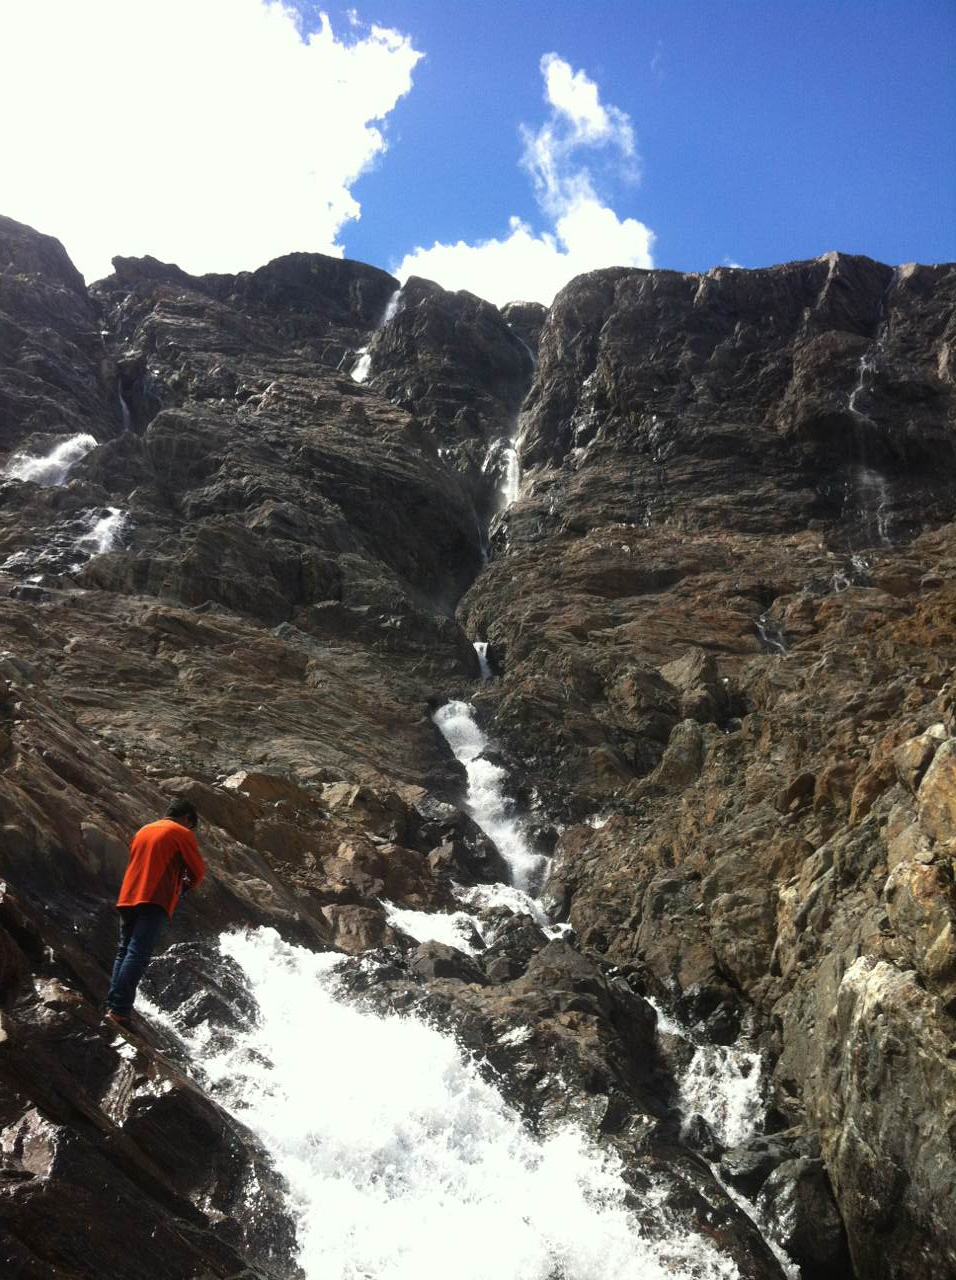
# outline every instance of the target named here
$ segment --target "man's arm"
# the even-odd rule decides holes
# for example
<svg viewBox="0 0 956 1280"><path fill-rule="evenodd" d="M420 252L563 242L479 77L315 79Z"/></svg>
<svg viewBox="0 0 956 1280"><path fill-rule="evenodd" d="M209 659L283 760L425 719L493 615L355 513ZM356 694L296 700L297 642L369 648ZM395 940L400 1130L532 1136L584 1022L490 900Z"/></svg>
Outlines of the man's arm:
<svg viewBox="0 0 956 1280"><path fill-rule="evenodd" d="M194 889L201 883L205 875L205 863L198 849L198 845L194 837L190 833L190 838L183 840L180 849L181 854L186 865L185 875L187 879L189 889Z"/></svg>

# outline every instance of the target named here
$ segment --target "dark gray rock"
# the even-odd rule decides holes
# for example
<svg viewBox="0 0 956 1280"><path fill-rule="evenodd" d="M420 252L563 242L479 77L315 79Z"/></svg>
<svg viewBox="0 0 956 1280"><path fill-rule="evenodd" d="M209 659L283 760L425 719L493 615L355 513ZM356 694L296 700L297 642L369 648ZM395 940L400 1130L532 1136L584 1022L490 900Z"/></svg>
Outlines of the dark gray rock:
<svg viewBox="0 0 956 1280"><path fill-rule="evenodd" d="M802 1158L781 1163L769 1174L759 1194L758 1205L773 1233L800 1268L804 1280L850 1280L853 1276L842 1219L834 1199L826 1171L821 1161Z"/></svg>

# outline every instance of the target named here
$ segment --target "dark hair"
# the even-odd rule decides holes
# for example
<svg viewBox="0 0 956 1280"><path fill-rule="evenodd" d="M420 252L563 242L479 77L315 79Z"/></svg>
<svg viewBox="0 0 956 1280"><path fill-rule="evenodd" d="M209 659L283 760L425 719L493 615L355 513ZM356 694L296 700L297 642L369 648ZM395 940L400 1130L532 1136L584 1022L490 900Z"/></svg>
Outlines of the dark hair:
<svg viewBox="0 0 956 1280"><path fill-rule="evenodd" d="M177 821L184 820L190 825L195 827L198 823L198 813L193 803L181 794L172 797L165 816Z"/></svg>

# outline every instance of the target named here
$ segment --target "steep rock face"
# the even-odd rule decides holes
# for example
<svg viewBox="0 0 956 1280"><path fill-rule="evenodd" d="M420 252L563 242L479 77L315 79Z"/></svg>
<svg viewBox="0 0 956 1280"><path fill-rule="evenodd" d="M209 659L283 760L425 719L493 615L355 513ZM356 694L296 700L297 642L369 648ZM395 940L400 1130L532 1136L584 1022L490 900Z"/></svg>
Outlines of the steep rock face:
<svg viewBox="0 0 956 1280"><path fill-rule="evenodd" d="M521 419L521 495L493 529L494 559L459 607L465 629L488 638L497 680L480 694L526 780L526 796L548 796L547 809L565 818L546 895L567 914L584 947L617 963L643 965L681 997L702 1035L756 1016L775 1066L776 1103L783 1119L820 1135L859 1275L902 1277L955 1265L942 1205L953 1184L946 1128L952 1081L952 812L942 798L952 735L956 543L952 342L956 272L952 267L885 268L867 260L834 256L761 272L716 271L704 277L616 269L573 281L556 300L541 336L538 372ZM919 1068L891 1029L916 1024ZM906 1249L914 1235L933 1241L921 1258ZM914 1145L915 1110L932 1114Z"/></svg>
<svg viewBox="0 0 956 1280"><path fill-rule="evenodd" d="M103 440L120 429L119 402L110 401L104 367L107 353L94 308L89 299L82 279L58 241L7 218L0 216L0 450L52 446L59 438L83 431Z"/></svg>
<svg viewBox="0 0 956 1280"><path fill-rule="evenodd" d="M522 459L533 473L526 490L530 505L512 520L513 537L529 541L552 492L560 502L559 519L594 526L619 521L639 526L767 532L819 527L837 544L865 545L877 533L867 512L869 476L892 472L880 515L890 534L903 534L952 514L952 498L944 478L953 461L953 440L946 421L951 409L954 278L951 267L905 267L896 272L866 259L830 254L824 259L753 272L719 268L705 276L617 269L594 273L571 285L555 300L541 344L538 373L522 417ZM627 467L614 469L607 463L624 455Z"/></svg>
<svg viewBox="0 0 956 1280"><path fill-rule="evenodd" d="M501 310L502 317L508 326L537 358L540 338L548 310L540 303L513 302L505 305Z"/></svg>
<svg viewBox="0 0 956 1280"><path fill-rule="evenodd" d="M382 325L398 283L375 269L303 253L238 276L192 276L152 259L116 259L116 274L87 293L56 242L6 222L0 225L0 384L5 462L84 432L95 442L54 475L4 479L0 491L0 824L8 894L0 937L0 1213L14 1242L3 1261L15 1276L125 1274L105 1243L78 1256L55 1223L92 1213L83 1171L128 1207L129 1238L169 1240L175 1265L215 1275L295 1275L281 1191L255 1141L184 1078L177 1047L142 1022L143 1041L113 1041L97 1022L114 940L110 905L130 832L179 791L198 804L211 878L179 914L151 994L163 1007L240 1025L212 940L225 927L265 923L296 942L355 955L342 972L353 999L434 1017L485 1058L514 1107L542 1134L570 1117L622 1158L639 1214L666 1183L669 1205L756 1280L780 1276L778 1264L710 1171L726 1145L678 1094L694 1050L745 1041L772 1071L771 1139L725 1154L813 1275L848 1274L841 1213L858 1276L910 1277L951 1268L953 957L954 574L951 267L892 269L843 255L759 272L598 272L570 284L547 315L524 303L502 308L411 280ZM545 896L574 930L551 944L531 917L496 907L470 953L403 934L392 911L450 911L455 887L502 879L501 856L461 811L463 777L429 712L452 696L472 697L552 864ZM518 501L502 511L506 447L518 430L523 473ZM645 995L676 1008L693 1040L658 1026ZM64 1042L71 1054L51 1082L31 1079L29 1060L54 1063ZM250 1222L238 1212L246 1174L263 1188ZM471 639L487 639L493 679L481 685ZM183 1135L183 1169L173 1168L167 1132ZM367 383L349 375L362 346L369 356ZM488 517L492 562L481 567Z"/></svg>
<svg viewBox="0 0 956 1280"><path fill-rule="evenodd" d="M461 475L483 526L496 508L496 498L506 463L501 452L515 434L518 413L530 383L533 354L520 334L494 306L466 292L449 293L431 282L412 276L402 288L394 318L377 333L368 348L371 359L370 385L395 403L414 411L434 440L446 465Z"/></svg>

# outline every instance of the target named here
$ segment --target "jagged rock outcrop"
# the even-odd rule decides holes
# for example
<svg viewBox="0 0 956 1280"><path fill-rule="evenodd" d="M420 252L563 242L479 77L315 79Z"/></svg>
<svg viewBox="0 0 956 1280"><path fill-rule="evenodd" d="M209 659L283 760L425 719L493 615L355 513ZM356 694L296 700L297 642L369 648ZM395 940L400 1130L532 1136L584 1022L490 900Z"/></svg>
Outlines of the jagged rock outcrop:
<svg viewBox="0 0 956 1280"><path fill-rule="evenodd" d="M474 504L482 529L494 513L506 463L504 451L513 438L518 414L530 384L534 355L523 334L534 318L516 326L503 311L465 291L450 293L429 281L412 276L402 288L394 318L381 328L370 343L370 385L394 403L413 411L435 441L445 466L459 474Z"/></svg>
<svg viewBox="0 0 956 1280"><path fill-rule="evenodd" d="M84 1178L107 1189L132 1241L161 1240L168 1271L283 1279L297 1274L281 1186L254 1138L185 1078L181 1046L140 1024L145 1040L113 1039L97 1020L114 938L110 903L131 831L180 791L198 804L211 878L179 914L152 996L229 1028L253 1017L214 946L222 928L264 923L296 943L348 953L343 985L370 1008L427 1012L483 1057L514 1106L541 1133L571 1117L622 1157L638 1211L652 1185L755 1280L780 1276L779 1266L710 1169L754 1197L810 1276L903 1280L956 1268L952 1223L956 922L952 861L956 840L956 576L953 267L890 267L841 254L756 272L600 271L571 282L547 314L532 303L502 308L411 279L382 323L398 282L362 264L297 253L240 276L192 276L153 259L116 259L115 274L88 291L56 241L0 219L0 876L0 1209L11 1276L123 1274L101 1213L103 1245L72 1246L77 1221L96 1214ZM504 879L500 855L462 811L463 776L430 713L452 696L472 697L551 866L544 897L574 932L551 942L531 917L498 906L466 951L403 933L395 911L451 911L455 887ZM731 1045L742 1035L773 1075L769 1137L734 1151L699 1114L681 1125L678 1079L696 1048ZM23 478L14 462L88 435L61 467ZM500 486L517 436L522 470L519 499L506 509ZM675 1008L690 1039L661 1031L646 997ZM488 640L491 679L479 686L476 638ZM369 356L366 382L350 376L360 349ZM260 1187L251 1215L241 1212L248 1182Z"/></svg>
<svg viewBox="0 0 956 1280"><path fill-rule="evenodd" d="M558 838L548 897L570 920L584 947L616 963L640 964L683 992L703 1034L715 1007L759 1017L776 1067L776 1101L784 1120L819 1135L859 1276L905 1277L954 1266L954 1246L942 1207L953 1172L945 1132L952 1095L952 812L944 799L954 710L956 529L953 525L955 269L947 267L887 269L866 260L832 256L762 272L716 271L700 278L663 272L605 271L572 282L555 301L542 334L537 376L522 416L522 495L497 526L494 559L459 607L466 628L487 638L498 680L481 694L532 794L546 795L553 816L559 788L568 825ZM905 1244L916 1237L934 1240L921 1258ZM913 1025L905 1047L885 1027Z"/></svg>

